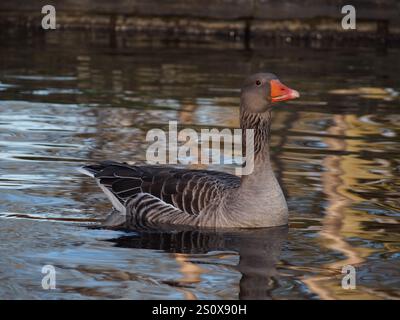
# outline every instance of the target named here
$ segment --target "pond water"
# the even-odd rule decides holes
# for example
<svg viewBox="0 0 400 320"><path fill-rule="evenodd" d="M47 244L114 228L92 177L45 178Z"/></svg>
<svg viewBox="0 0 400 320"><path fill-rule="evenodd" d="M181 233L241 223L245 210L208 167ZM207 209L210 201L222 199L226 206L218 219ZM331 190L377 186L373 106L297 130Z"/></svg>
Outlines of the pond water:
<svg viewBox="0 0 400 320"><path fill-rule="evenodd" d="M0 299L96 299L100 298L135 299L396 299L400 298L400 147L400 69L398 49L352 48L331 49L290 47L267 48L254 51L226 46L180 45L158 42L124 42L110 43L81 34L49 33L45 36L19 35L2 38L0 54ZM274 167L289 204L291 221L288 227L254 230L207 232L185 230L150 232L97 228L109 211L111 206L94 181L75 170L78 166L95 160L144 161L148 143L144 140L148 129L165 127L170 120L177 120L182 128L238 128L239 87L245 75L261 70L275 72L283 82L301 93L301 98L275 108L271 143ZM53 265L56 271L56 290L44 290L41 286L43 265ZM341 287L344 265L353 265L356 271L356 289L347 291ZM232 172L232 165L217 166L212 169Z"/></svg>

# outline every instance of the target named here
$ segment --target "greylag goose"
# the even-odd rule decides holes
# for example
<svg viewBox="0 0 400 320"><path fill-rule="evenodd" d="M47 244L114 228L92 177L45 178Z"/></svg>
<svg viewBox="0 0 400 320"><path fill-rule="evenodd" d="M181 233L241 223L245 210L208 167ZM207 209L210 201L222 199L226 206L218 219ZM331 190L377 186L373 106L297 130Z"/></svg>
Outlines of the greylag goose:
<svg viewBox="0 0 400 320"><path fill-rule="evenodd" d="M221 228L253 228L286 225L288 220L288 210L285 198L272 170L269 149L269 141L271 118L271 108L274 103L299 97L299 93L283 85L273 73L258 73L251 76L244 81L241 91L240 114L240 125L242 129L254 129L254 163L252 173L240 177L226 173L208 170L177 169L168 166L150 165L131 165L110 161L82 167L81 172L93 177L112 203L115 210L135 221L139 225L172 225Z"/></svg>

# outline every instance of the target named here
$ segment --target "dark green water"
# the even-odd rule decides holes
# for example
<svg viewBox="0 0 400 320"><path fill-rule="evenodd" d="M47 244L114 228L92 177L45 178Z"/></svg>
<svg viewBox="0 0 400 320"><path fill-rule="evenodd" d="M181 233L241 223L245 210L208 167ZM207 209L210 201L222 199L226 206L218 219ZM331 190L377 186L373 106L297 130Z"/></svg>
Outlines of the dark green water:
<svg viewBox="0 0 400 320"><path fill-rule="evenodd" d="M329 50L300 48L272 48L254 52L221 46L176 48L173 44L114 46L79 35L50 33L45 37L28 37L2 38L0 45L0 299L30 298L39 299L126 298L149 299L290 298L301 299L400 298L400 162L399 136L400 132L400 51L350 48ZM90 160L112 159L122 161L143 161L148 144L144 138L150 128L162 128L171 120L178 120L183 127L238 128L239 87L244 76L259 70L275 72L285 84L300 91L301 99L280 106L274 112L272 148L274 166L287 198L290 209L290 226L286 228L231 232L161 232L145 233L129 230L94 230L85 226L100 223L110 209L109 203L92 180L76 171L76 167ZM345 290L341 288L342 268L353 264L357 273L356 290ZM52 264L56 270L56 290L42 290L42 266ZM213 169L232 171L232 166L213 166Z"/></svg>

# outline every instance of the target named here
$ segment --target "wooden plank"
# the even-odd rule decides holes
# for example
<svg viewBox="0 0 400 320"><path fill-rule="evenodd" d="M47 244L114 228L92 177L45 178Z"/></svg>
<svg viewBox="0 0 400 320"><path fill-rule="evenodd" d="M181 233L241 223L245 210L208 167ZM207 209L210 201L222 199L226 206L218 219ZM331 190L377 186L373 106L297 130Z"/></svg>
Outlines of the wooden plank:
<svg viewBox="0 0 400 320"><path fill-rule="evenodd" d="M237 19L252 15L252 4L253 0L155 0L52 0L51 3L60 12L72 12L84 14L91 13L98 14L98 13L114 15L114 14L127 15L150 16L179 16L203 18L224 19ZM0 11L27 12L40 11L43 6L49 3L49 1L37 0L0 0Z"/></svg>
<svg viewBox="0 0 400 320"><path fill-rule="evenodd" d="M355 7L357 19L368 20L381 20L400 21L400 1L394 0L329 0L322 1L316 0L292 0L288 1L276 0L255 0L254 18L261 19L308 19L324 17L341 19L343 16L340 9L345 5L350 4Z"/></svg>
<svg viewBox="0 0 400 320"><path fill-rule="evenodd" d="M346 0L268 0L52 0L51 4L55 6L57 10L64 12L87 14L91 13L96 14L152 16L174 16L217 19L225 20L250 18L261 19L306 19L319 17L342 18L341 8L350 2ZM358 18L362 19L399 21L400 17L400 0L352 0L351 4L356 7ZM43 6L50 2L45 0L0 0L0 11L9 11L15 14L19 12L40 12Z"/></svg>

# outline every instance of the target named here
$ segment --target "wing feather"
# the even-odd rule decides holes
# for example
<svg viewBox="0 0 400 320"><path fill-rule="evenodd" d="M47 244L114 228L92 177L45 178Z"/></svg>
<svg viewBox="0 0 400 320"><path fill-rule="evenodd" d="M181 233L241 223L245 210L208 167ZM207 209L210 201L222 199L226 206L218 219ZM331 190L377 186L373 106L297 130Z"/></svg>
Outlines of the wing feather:
<svg viewBox="0 0 400 320"><path fill-rule="evenodd" d="M186 216L198 216L212 201L217 199L226 189L235 188L240 185L240 180L238 177L225 173L213 171L199 170L188 170L157 166L130 166L124 163L106 162L98 165L86 166L83 169L93 174L101 186L107 188L126 208L129 201L131 208L133 198L135 204L134 208L143 214L144 211L151 212L153 217L161 217L166 214L172 214L176 215L180 212ZM142 195L151 195L153 201L149 202L148 196ZM144 216L148 216L147 212Z"/></svg>

